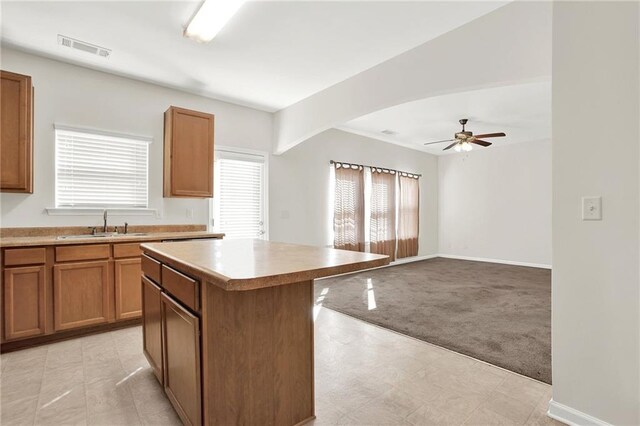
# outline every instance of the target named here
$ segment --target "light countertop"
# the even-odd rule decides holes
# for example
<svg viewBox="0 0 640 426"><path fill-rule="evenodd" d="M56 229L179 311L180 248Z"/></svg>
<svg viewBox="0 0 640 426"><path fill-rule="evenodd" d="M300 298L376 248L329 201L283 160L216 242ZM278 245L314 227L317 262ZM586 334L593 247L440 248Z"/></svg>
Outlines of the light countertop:
<svg viewBox="0 0 640 426"><path fill-rule="evenodd" d="M143 251L150 256L204 282L210 282L226 291L250 290L287 284L387 265L389 261L389 256L317 247L273 242L251 239L240 240L215 240L162 243L147 243L142 245Z"/></svg>
<svg viewBox="0 0 640 426"><path fill-rule="evenodd" d="M27 247L40 246L63 245L95 244L108 243L119 243L132 242L153 241L175 239L193 239L222 238L225 234L206 232L208 231L177 231L175 232L149 232L142 235L133 235L121 234L117 236L101 237L92 237L88 234L86 238L74 238L58 239L56 235L35 236L4 237L0 239L0 247Z"/></svg>

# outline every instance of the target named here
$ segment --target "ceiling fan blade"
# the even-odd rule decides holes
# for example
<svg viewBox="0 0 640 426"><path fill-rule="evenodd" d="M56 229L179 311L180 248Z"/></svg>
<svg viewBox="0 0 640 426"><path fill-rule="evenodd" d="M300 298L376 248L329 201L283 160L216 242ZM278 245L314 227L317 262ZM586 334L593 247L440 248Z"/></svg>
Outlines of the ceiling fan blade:
<svg viewBox="0 0 640 426"><path fill-rule="evenodd" d="M498 132L500 133L492 133L486 134L474 135L475 138L487 138L498 137L502 137L506 136L506 134L502 132Z"/></svg>
<svg viewBox="0 0 640 426"><path fill-rule="evenodd" d="M480 145L484 147L487 147L493 144L490 142L485 141L477 139L473 139L475 140L471 140L471 143L474 143Z"/></svg>
<svg viewBox="0 0 640 426"><path fill-rule="evenodd" d="M450 139L448 140L442 140L433 142L429 142L422 144L424 145L428 145L440 143L449 142L456 140L454 139Z"/></svg>
<svg viewBox="0 0 640 426"><path fill-rule="evenodd" d="M458 144L458 143L457 139L456 142L453 143L443 149L443 150L447 150L453 147L457 144Z"/></svg>

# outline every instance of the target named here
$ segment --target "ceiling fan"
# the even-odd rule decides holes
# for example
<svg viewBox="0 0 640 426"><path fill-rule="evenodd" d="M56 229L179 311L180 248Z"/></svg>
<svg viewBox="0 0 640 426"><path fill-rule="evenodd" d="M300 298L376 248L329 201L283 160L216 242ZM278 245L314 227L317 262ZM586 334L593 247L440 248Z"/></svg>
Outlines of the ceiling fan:
<svg viewBox="0 0 640 426"><path fill-rule="evenodd" d="M460 119L459 122L462 126L462 131L454 134L454 139L436 141L424 143L424 145L428 145L446 142L454 142L443 149L444 150L448 150L452 148L457 152L472 150L472 144L476 144L485 147L492 145L492 143L480 139L482 139L507 136L503 132L474 135L471 131L467 131L464 129L469 119Z"/></svg>

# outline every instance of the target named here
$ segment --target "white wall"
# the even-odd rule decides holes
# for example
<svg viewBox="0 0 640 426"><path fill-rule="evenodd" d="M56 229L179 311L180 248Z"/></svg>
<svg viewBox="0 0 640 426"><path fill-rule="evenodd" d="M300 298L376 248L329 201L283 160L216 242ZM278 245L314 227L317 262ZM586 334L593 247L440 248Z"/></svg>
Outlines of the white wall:
<svg viewBox="0 0 640 426"><path fill-rule="evenodd" d="M550 406L552 415L569 417L575 423L584 424L596 422L593 418L616 425L640 425L640 121L639 2L554 2L553 31L553 132L552 140L553 204L552 342L553 400ZM602 195L603 221L581 221L581 196Z"/></svg>
<svg viewBox="0 0 640 426"><path fill-rule="evenodd" d="M147 216L117 216L109 221L115 225L127 221L131 223L208 223L208 200L162 198L163 130L163 113L171 104L216 114L215 133L216 144L271 152L272 114L105 73L36 56L3 47L0 53L0 65L2 69L32 76L35 89L34 170L34 194L0 194L2 227L75 225L96 225L102 220L95 216L49 216L43 209L54 206L54 123L86 127L154 137L150 147L149 188L150 208L157 209L161 217ZM187 217L187 209L193 209L193 218Z"/></svg>
<svg viewBox="0 0 640 426"><path fill-rule="evenodd" d="M279 156L275 156L271 158L270 231L271 240L316 245L329 245L334 242L329 238L331 226L331 213L328 208L330 187L329 183L330 169L329 161L334 160L385 167L422 174L420 181L420 226L419 255L436 254L438 247L438 187L437 156L392 145L384 142L334 129L330 129L310 139Z"/></svg>
<svg viewBox="0 0 640 426"><path fill-rule="evenodd" d="M477 148L468 153L447 155L438 157L439 183L439 215L440 221L439 250L441 254L547 265L551 264L551 141L539 141L502 146L494 146L489 149Z"/></svg>

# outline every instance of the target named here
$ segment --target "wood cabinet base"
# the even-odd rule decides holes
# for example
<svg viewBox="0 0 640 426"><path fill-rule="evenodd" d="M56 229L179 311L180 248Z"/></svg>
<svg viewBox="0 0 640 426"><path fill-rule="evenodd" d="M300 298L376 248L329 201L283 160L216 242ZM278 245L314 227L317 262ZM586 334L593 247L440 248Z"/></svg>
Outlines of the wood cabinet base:
<svg viewBox="0 0 640 426"><path fill-rule="evenodd" d="M313 280L249 291L225 291L211 284L202 285L202 376L204 424L236 424L291 425L301 424L314 418L314 387Z"/></svg>

